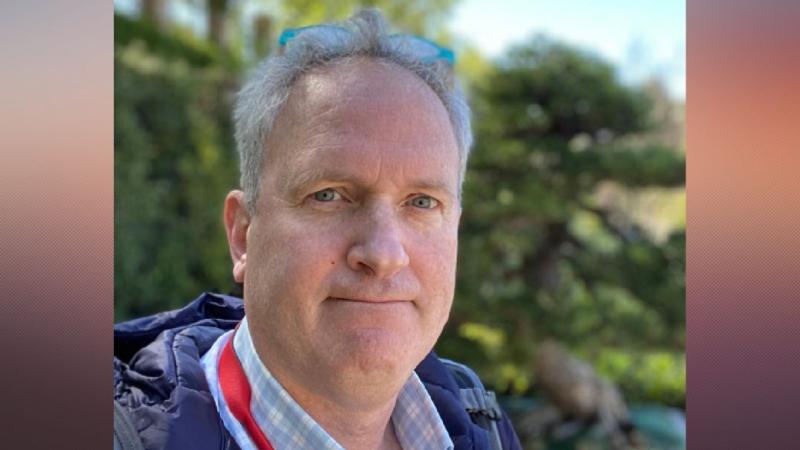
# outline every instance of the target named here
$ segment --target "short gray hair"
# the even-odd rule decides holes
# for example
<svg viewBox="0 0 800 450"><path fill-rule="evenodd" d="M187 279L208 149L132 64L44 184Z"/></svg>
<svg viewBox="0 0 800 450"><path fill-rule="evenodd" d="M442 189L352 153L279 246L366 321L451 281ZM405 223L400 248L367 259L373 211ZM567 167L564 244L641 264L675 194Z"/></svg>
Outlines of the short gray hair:
<svg viewBox="0 0 800 450"><path fill-rule="evenodd" d="M266 139L279 113L289 96L293 84L299 77L313 69L325 66L335 61L358 57L368 57L392 63L415 74L435 92L447 110L459 150L459 184L463 181L468 157L473 140L470 121L470 111L463 93L449 65L445 61L425 62L406 48L396 45L387 31L389 25L377 9L367 9L359 12L334 27L318 27L299 34L291 40L291 45L283 46L262 62L253 72L238 94L234 110L235 136L240 159L240 183L245 195L246 204L251 213L255 211L259 188ZM342 33L342 28L349 32Z"/></svg>

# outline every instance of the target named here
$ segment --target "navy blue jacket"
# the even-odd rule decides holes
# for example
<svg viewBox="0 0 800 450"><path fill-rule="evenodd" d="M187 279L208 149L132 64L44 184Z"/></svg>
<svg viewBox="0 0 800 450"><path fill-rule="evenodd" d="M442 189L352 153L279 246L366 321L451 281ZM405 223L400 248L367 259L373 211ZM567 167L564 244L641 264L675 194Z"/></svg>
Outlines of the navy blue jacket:
<svg viewBox="0 0 800 450"><path fill-rule="evenodd" d="M205 293L183 308L118 324L114 328L114 399L126 412L146 449L239 450L238 446L223 426L209 391L200 359L220 335L233 328L243 317L244 311L241 299L218 294ZM490 449L487 432L472 422L460 399L458 386L450 373L434 354L430 353L415 369L430 395L457 450ZM504 449L520 449L520 444L505 414L498 424Z"/></svg>

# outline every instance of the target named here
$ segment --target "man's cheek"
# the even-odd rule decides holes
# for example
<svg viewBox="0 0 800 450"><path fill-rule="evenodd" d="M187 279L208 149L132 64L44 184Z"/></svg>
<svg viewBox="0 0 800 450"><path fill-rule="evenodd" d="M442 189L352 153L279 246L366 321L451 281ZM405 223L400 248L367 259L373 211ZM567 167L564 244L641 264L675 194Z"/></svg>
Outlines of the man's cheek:
<svg viewBox="0 0 800 450"><path fill-rule="evenodd" d="M303 294L313 296L316 290L324 287L326 272L331 266L332 257L326 256L323 246L315 246L307 244L300 244L281 253L282 258L275 258L273 271L276 275L276 282L286 284L285 289L297 295ZM328 266L324 265L327 260Z"/></svg>

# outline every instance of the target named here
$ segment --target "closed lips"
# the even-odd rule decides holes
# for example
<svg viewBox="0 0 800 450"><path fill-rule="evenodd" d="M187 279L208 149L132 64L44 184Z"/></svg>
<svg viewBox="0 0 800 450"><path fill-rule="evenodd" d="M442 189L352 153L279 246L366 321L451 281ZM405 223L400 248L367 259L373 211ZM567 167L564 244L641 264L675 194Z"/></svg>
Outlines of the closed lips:
<svg viewBox="0 0 800 450"><path fill-rule="evenodd" d="M404 299L400 299L384 298L386 299L374 298L367 299L363 298L351 298L333 297L329 297L330 300L343 301L353 302L382 304L387 303L397 303L408 302L411 300Z"/></svg>

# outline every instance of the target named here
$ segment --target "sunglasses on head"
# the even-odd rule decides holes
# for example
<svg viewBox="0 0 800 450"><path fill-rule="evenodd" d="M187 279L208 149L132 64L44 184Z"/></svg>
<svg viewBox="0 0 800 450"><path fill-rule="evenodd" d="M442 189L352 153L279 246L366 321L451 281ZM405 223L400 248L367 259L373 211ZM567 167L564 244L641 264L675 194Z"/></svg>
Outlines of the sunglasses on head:
<svg viewBox="0 0 800 450"><path fill-rule="evenodd" d="M423 63L433 63L437 61L443 61L447 63L452 67L455 63L455 55L452 50L442 47L427 39L419 36L407 34L393 34L388 37L392 45L396 45L398 50L414 56ZM340 26L323 24L296 28L287 28L281 34L278 41L279 47L284 47L293 39L305 32L323 30L335 33L349 34L350 30Z"/></svg>

